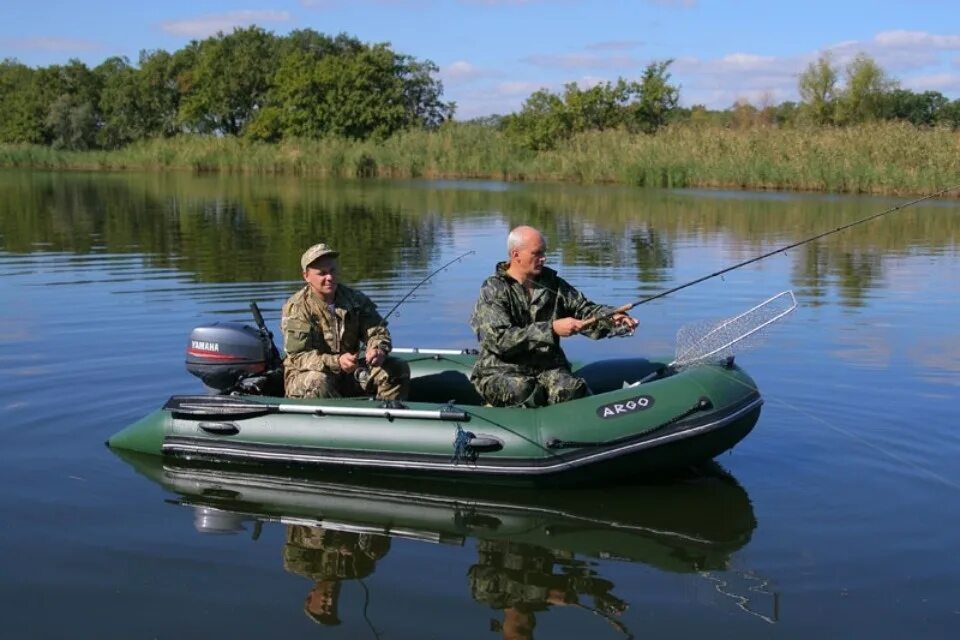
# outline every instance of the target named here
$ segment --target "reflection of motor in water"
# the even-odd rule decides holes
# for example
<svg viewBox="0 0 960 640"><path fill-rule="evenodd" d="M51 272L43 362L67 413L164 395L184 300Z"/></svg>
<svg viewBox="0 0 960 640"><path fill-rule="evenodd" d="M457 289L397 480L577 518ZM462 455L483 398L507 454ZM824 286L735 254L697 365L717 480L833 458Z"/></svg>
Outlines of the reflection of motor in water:
<svg viewBox="0 0 960 640"><path fill-rule="evenodd" d="M532 638L536 621L535 612L547 610L552 606L579 606L605 618L618 630L631 637L625 626L615 619L626 610L627 604L611 593L613 583L598 577L587 562L577 560L570 551L550 550L534 545L504 541L477 540L478 562L470 568L468 574L472 598L504 612L504 621L491 620L491 629L502 632L504 638ZM592 597L593 606L585 606L580 601L580 594Z"/></svg>

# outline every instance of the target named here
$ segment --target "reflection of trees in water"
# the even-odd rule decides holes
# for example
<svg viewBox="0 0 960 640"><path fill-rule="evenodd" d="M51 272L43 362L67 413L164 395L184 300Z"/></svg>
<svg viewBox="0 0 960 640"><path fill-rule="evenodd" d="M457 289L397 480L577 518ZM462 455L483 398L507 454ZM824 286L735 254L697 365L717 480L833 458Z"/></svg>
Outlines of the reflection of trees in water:
<svg viewBox="0 0 960 640"><path fill-rule="evenodd" d="M411 216L382 198L353 200L346 197L329 198L325 192L303 192L292 202L268 187L259 192L231 183L212 190L207 182L185 183L141 176L124 177L41 174L32 179L0 182L0 221L5 249L18 252L49 251L84 253L96 251L148 254L151 266L179 269L194 274L199 281L219 282L296 280L299 276L299 257L307 246L324 240L342 252L341 268L346 279L387 277L409 267L422 268L435 253L440 229L432 216Z"/></svg>
<svg viewBox="0 0 960 640"><path fill-rule="evenodd" d="M575 187L560 185L495 185L477 183L317 182L285 178L203 177L174 174L65 174L6 172L0 175L0 246L11 252L41 251L147 253L152 265L187 271L206 282L285 281L298 279L298 255L311 243L324 240L341 250L344 275L348 280L384 278L410 267L421 271L463 220L500 218L506 228L523 222L541 228L565 265L635 268L640 282L665 283L676 264L676 245L727 242L745 259L876 213L894 203L890 200L715 193L711 194L609 187ZM960 243L960 220L955 203L924 203L793 250L795 287L819 301L834 287L848 304L858 304L867 290L883 277L885 256L929 252Z"/></svg>
<svg viewBox="0 0 960 640"><path fill-rule="evenodd" d="M843 303L850 306L861 306L866 291L873 287L875 282L883 277L883 264L881 255L866 253L848 253L841 251L830 252L824 250L815 243L811 243L798 248L804 258L795 262L793 279L799 293L810 303L816 305L822 304L828 293L828 288L832 283L839 289Z"/></svg>

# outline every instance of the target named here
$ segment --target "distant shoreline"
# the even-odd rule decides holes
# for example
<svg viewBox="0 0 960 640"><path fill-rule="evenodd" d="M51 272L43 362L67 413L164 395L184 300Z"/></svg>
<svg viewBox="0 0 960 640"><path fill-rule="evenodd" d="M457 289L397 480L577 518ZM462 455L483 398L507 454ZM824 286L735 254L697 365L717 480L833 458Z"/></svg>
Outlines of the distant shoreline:
<svg viewBox="0 0 960 640"><path fill-rule="evenodd" d="M404 178L475 179L684 188L713 188L891 195L928 194L960 183L960 132L945 129L930 129L897 122L883 122L840 128L792 128L758 127L738 130L711 126L675 125L650 136L610 130L580 134L550 151L535 152L515 146L498 130L480 125L454 123L433 131L409 131L379 142L338 139L285 141L277 144L249 142L235 137L188 136L147 141L112 151L62 151L35 145L0 145L0 167L21 169L119 171L191 171L197 173L284 175L341 178Z"/></svg>

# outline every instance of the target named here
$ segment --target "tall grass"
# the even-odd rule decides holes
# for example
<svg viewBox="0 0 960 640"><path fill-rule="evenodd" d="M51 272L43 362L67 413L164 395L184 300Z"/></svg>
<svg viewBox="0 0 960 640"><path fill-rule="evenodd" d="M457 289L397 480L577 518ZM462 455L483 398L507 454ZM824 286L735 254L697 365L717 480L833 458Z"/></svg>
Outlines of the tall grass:
<svg viewBox="0 0 960 640"><path fill-rule="evenodd" d="M926 193L960 181L960 133L946 129L919 129L908 124L887 122L842 128L781 129L760 127L736 130L717 127L673 126L654 135L632 134L621 131L588 132L577 136L551 151L535 152L517 147L500 132L478 125L454 124L435 131L409 131L379 142L338 139L291 140L276 144L252 143L241 139L193 136L136 143L117 151L67 152L36 146L0 145L0 166L64 170L187 170L198 172L305 175L335 177L452 178L609 183L664 187L705 187L889 194Z"/></svg>

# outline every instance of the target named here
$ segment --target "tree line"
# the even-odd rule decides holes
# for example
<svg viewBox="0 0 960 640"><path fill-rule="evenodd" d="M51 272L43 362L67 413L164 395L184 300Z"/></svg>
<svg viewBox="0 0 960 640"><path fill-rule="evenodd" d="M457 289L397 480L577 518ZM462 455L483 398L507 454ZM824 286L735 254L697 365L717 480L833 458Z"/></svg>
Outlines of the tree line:
<svg viewBox="0 0 960 640"><path fill-rule="evenodd" d="M0 142L37 144L72 150L115 149L139 140L185 134L211 134L274 141L290 137L320 138L328 135L354 138L385 137L408 127L434 127L453 117L455 104L441 101L442 83L433 76L439 70L432 62L396 52L387 44L366 44L345 34L332 37L308 29L294 31L282 38L255 26L193 42L171 54L163 50L142 51L136 66L123 57L110 57L92 70L80 61L34 69L9 58L0 63Z"/></svg>
<svg viewBox="0 0 960 640"><path fill-rule="evenodd" d="M846 126L886 120L905 121L920 127L946 126L954 129L960 127L960 99L951 101L940 92L930 91L919 93L904 89L871 58L861 52L842 69L834 64L828 53L810 64L797 79L801 101L755 106L741 99L728 109L711 110L700 104L687 108L678 106L680 87L671 83L668 70L673 60L654 62L645 68L640 81L628 82L622 78L583 89L575 83L567 84L559 94L543 89L529 96L518 113L486 120L532 149L549 149L583 131L621 128L633 132L652 133L669 124L711 125L732 128L766 125L784 127L813 126Z"/></svg>
<svg viewBox="0 0 960 640"><path fill-rule="evenodd" d="M0 62L0 143L28 143L73 150L116 149L141 140L191 134L230 136L269 142L295 138L383 139L405 129L433 129L452 119L456 104L442 100L443 87L433 63L394 51L388 44L367 44L345 34L332 37L305 28L280 37L255 26L193 42L171 54L162 50L142 51L135 66L123 57L110 57L92 70L80 61L34 69L10 58ZM847 126L882 120L903 120L920 127L960 127L960 100L950 100L936 90L919 93L904 89L871 58L861 53L841 69L826 53L802 72L797 80L801 101L755 106L743 100L724 110L679 106L680 87L671 81L671 60L651 62L637 80L619 79L585 88L571 82L558 92L542 89L529 96L517 113L471 121L501 131L514 145L535 151L548 150L582 132L614 129L649 135L670 124L745 127Z"/></svg>

